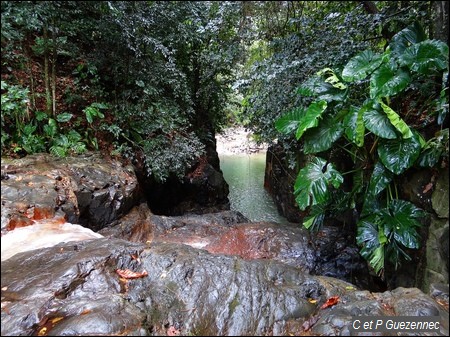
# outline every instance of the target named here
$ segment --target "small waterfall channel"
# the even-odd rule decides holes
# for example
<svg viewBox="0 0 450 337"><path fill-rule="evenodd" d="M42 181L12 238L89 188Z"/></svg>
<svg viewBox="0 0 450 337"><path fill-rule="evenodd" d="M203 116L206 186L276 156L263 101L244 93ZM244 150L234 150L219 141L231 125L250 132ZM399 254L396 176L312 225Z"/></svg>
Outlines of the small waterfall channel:
<svg viewBox="0 0 450 337"><path fill-rule="evenodd" d="M277 208L270 195L264 188L264 180L266 151L263 147L259 147L252 142L248 132L241 128L232 128L217 136L217 149L220 161L220 166L226 181L229 185L229 198L232 210L239 211L251 221L270 221L280 223L288 223L288 221L278 213Z"/></svg>

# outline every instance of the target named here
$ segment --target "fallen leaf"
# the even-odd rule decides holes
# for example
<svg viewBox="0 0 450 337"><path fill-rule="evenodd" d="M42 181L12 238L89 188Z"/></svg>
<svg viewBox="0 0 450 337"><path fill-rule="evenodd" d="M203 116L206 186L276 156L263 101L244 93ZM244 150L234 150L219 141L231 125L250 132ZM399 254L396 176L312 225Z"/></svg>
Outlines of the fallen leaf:
<svg viewBox="0 0 450 337"><path fill-rule="evenodd" d="M144 269L144 271L140 273L138 272L134 272L128 269L123 270L121 269L117 269L116 272L119 276L125 279L132 279L141 278L149 275L148 274Z"/></svg>
<svg viewBox="0 0 450 337"><path fill-rule="evenodd" d="M329 298L328 298L326 302L321 306L321 309L323 309L336 305L339 301L339 296L334 296Z"/></svg>
<svg viewBox="0 0 450 337"><path fill-rule="evenodd" d="M317 300L310 298L309 297L308 302L313 304L317 303Z"/></svg>

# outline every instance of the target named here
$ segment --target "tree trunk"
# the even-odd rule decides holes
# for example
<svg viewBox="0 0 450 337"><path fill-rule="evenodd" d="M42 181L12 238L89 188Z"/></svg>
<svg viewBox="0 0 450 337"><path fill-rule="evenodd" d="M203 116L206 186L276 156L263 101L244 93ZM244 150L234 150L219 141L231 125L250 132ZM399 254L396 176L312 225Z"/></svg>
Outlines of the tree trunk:
<svg viewBox="0 0 450 337"><path fill-rule="evenodd" d="M431 38L443 41L443 42L448 43L449 35L449 1L432 1L432 15L433 29Z"/></svg>
<svg viewBox="0 0 450 337"><path fill-rule="evenodd" d="M50 117L52 110L52 103L50 87L49 61L49 51L48 44L49 40L48 35L48 28L47 24L44 24L43 30L44 48L44 84L45 88L46 106L46 112Z"/></svg>
<svg viewBox="0 0 450 337"><path fill-rule="evenodd" d="M380 12L376 5L373 1L359 1L362 5L365 10L368 14L379 14ZM389 43L394 34L394 33L390 31L388 26L383 24L381 33L384 39Z"/></svg>
<svg viewBox="0 0 450 337"><path fill-rule="evenodd" d="M55 29L56 29L54 24L53 22L52 39L52 61L51 59L52 67L51 71L52 73L51 81L52 97L52 110L53 116L56 116L56 73L57 51L57 45Z"/></svg>

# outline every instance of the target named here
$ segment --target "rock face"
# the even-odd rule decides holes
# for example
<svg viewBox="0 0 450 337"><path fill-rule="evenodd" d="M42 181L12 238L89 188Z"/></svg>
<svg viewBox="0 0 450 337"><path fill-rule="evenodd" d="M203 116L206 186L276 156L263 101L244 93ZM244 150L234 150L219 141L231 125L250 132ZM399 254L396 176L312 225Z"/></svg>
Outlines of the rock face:
<svg viewBox="0 0 450 337"><path fill-rule="evenodd" d="M433 283L449 283L448 265L449 257L448 240L449 222L448 218L449 210L449 185L448 180L449 174L448 167L439 170L419 169L410 169L407 174L403 175L398 183L400 198L411 202L429 213L429 219L419 233L422 239L421 249L407 251L412 259L411 263L402 263L398 269L388 272L392 277L386 280L387 286L392 289L399 286L416 287L428 292ZM267 151L265 181L266 189L271 193L280 213L286 217L289 221L301 223L304 216L297 206L292 192L297 173L287 167L284 151L280 145L272 144ZM347 219L351 218L352 214L348 214ZM387 270L394 269L387 265Z"/></svg>
<svg viewBox="0 0 450 337"><path fill-rule="evenodd" d="M358 249L352 242L352 237L340 228L327 226L317 233L313 233L297 225L284 225L266 222L249 223L247 219L239 213L232 211L226 211L202 215L191 215L167 217L152 214L146 204L141 204L113 226L102 229L99 233L107 237L113 237L141 243L154 242L163 242L182 243L197 248L202 248L213 254L235 255L247 260L258 259L276 260L301 269L310 274L334 277L354 284L365 289L380 290L372 287L374 283L368 269L365 261L359 254Z"/></svg>
<svg viewBox="0 0 450 337"><path fill-rule="evenodd" d="M273 144L268 147L266 158L266 165L264 182L266 190L271 194L279 213L285 217L289 222L301 223L303 219L304 215L296 205L293 189L297 173L283 165L285 155L280 145Z"/></svg>
<svg viewBox="0 0 450 337"><path fill-rule="evenodd" d="M424 273L424 283L422 287L425 291L430 291L434 283L449 283L449 180L449 171L447 167L440 172L435 184L434 190L431 196L431 204L434 211L429 228L429 233L426 244L426 260L427 262Z"/></svg>
<svg viewBox="0 0 450 337"><path fill-rule="evenodd" d="M1 225L2 233L15 228L30 225L37 220L53 218L58 210L68 222L81 224L94 230L98 230L128 212L139 198L139 188L136 176L132 166L123 166L120 162L104 158L98 154L91 153L86 155L57 159L47 154L38 154L14 160L2 159L1 169L2 173L1 196L2 207L1 214Z"/></svg>
<svg viewBox="0 0 450 337"><path fill-rule="evenodd" d="M337 335L346 334L353 315L415 315L438 316L443 323L439 335L448 335L448 314L430 297L415 289L401 289L391 292L373 294L367 291L357 291L351 284L328 277L311 276L300 269L279 262L267 260L244 260L234 256L216 255L181 244L168 243L138 244L122 240L104 238L75 243L65 243L52 247L18 254L3 262L1 278L2 292L1 335L211 335L283 335L304 333L309 329L314 334ZM331 297L338 297L337 305L327 309L320 308Z"/></svg>
<svg viewBox="0 0 450 337"><path fill-rule="evenodd" d="M18 161L2 161L1 335L141 335L349 335L349 327L354 316L432 316L440 318L441 326L437 335L448 336L448 285L430 285L431 297L414 288L398 288L392 291L374 292L357 289L367 276L344 232L337 228L326 228L315 236L302 228L271 223L250 223L239 213L228 211L199 215L194 214L174 217L154 215L144 202L128 211L138 201L139 191L133 171L113 161L94 155L56 160L43 154ZM96 233L81 226L66 223L66 218L76 219L94 229L103 228ZM344 281L348 276L355 284ZM45 239L45 246L40 245L40 239ZM360 269L361 277L353 278ZM413 331L412 335L427 335Z"/></svg>
<svg viewBox="0 0 450 337"><path fill-rule="evenodd" d="M215 143L206 146L206 155L200 158L190 171L186 173L182 180L177 177L170 177L163 183L155 182L138 172L140 183L150 206L155 214L174 215L180 215L186 213L193 213L202 214L230 209L229 199L228 198L229 188L220 169L218 154L215 149Z"/></svg>

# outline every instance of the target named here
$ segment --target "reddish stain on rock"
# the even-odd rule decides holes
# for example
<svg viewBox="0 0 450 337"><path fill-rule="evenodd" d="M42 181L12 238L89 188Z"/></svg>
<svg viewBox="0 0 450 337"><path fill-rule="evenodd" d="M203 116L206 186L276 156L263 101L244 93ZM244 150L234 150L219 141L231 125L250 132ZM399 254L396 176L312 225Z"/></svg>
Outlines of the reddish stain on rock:
<svg viewBox="0 0 450 337"><path fill-rule="evenodd" d="M14 228L19 228L29 226L34 224L34 221L23 215L19 214L15 214L13 215L12 215L7 226L7 230L10 231L16 229Z"/></svg>
<svg viewBox="0 0 450 337"><path fill-rule="evenodd" d="M48 207L43 206L45 207L35 206L32 213L32 218L33 220L37 220L48 219L54 217L55 213L54 208L47 206Z"/></svg>
<svg viewBox="0 0 450 337"><path fill-rule="evenodd" d="M257 229L250 226L240 227L231 229L206 246L205 249L211 253L218 254L237 255L245 259L256 259L271 258L273 254L270 253L270 245L267 244L270 234L264 229Z"/></svg>

